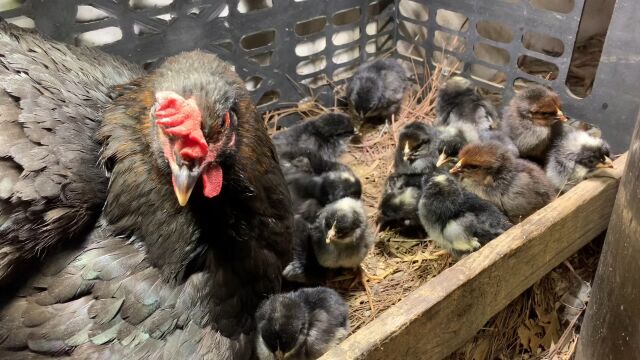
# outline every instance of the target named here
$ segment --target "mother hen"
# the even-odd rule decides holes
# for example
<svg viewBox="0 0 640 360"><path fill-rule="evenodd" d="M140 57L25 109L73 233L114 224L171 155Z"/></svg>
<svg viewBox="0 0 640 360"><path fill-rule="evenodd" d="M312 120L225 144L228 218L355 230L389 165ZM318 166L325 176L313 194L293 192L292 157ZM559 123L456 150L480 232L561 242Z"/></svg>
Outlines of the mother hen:
<svg viewBox="0 0 640 360"><path fill-rule="evenodd" d="M154 72L117 88L114 102L105 113L98 135L102 148L101 159L110 177L100 225L85 239L50 257L15 294L4 294L4 305L0 313L0 358L28 359L64 356L81 359L202 359L246 359L252 356L255 308L266 295L279 291L283 265L289 261L292 218L289 195L273 147L241 81L229 66L213 55L196 51L171 57Z"/></svg>

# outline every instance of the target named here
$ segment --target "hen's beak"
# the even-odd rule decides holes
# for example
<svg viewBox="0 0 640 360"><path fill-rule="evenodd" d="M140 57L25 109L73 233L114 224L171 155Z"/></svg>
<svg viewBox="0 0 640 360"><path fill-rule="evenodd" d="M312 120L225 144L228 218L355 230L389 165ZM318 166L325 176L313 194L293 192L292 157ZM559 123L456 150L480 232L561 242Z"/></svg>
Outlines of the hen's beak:
<svg viewBox="0 0 640 360"><path fill-rule="evenodd" d="M452 174L458 174L462 172L462 160L460 160L449 172Z"/></svg>
<svg viewBox="0 0 640 360"><path fill-rule="evenodd" d="M596 168L613 168L614 166L612 160L608 157L605 156L605 160L602 162L596 165Z"/></svg>
<svg viewBox="0 0 640 360"><path fill-rule="evenodd" d="M405 146L403 150L403 157L404 161L408 161L411 152L409 147L408 143L405 143Z"/></svg>
<svg viewBox="0 0 640 360"><path fill-rule="evenodd" d="M327 244L328 244L336 238L336 233L335 226L336 228L336 223L334 222L332 226L328 232L325 240Z"/></svg>
<svg viewBox="0 0 640 360"><path fill-rule="evenodd" d="M561 108L557 108L557 112L556 115L560 122L566 122L568 120L566 116L564 114L560 109Z"/></svg>
<svg viewBox="0 0 640 360"><path fill-rule="evenodd" d="M436 167L440 167L451 160L451 157L447 156L444 151L439 155L438 161L437 159Z"/></svg>
<svg viewBox="0 0 640 360"><path fill-rule="evenodd" d="M186 165L180 165L180 166L172 164L171 168L174 191L181 206L186 206L192 191L200 175L201 170L199 167L191 171Z"/></svg>

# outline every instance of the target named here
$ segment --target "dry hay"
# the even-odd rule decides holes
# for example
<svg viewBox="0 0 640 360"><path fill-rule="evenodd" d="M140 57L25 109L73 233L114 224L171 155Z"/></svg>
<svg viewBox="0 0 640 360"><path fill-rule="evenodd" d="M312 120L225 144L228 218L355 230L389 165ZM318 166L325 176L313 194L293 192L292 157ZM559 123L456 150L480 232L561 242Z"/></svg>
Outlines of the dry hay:
<svg viewBox="0 0 640 360"><path fill-rule="evenodd" d="M406 124L415 120L431 123L434 118L434 103L437 90L445 78L440 65L433 72L423 65L410 64L418 85L408 94L398 117L393 119L387 126L376 128L361 127L362 134L357 143L351 144L340 160L351 167L362 182L363 188L362 200L368 215L370 228L376 237L377 243L375 247L363 262L362 266L366 272L364 280L368 286L364 287L357 274L348 273L330 280L326 285L339 291L349 303L351 331L354 332L371 321L383 311L400 301L407 294L452 265L453 261L450 256L437 254L441 249L436 248L429 240L405 238L391 231L379 231L375 222L378 213L377 209L386 179L393 169L393 157L399 131ZM282 117L298 113L303 119L312 118L327 112L338 111L346 112L347 109L336 107L324 107L313 99L308 99L292 107L265 113L264 119L271 132L275 131L272 126ZM344 88L336 88L336 97L343 93Z"/></svg>
<svg viewBox="0 0 640 360"><path fill-rule="evenodd" d="M399 131L405 124L416 120L430 123L435 119L434 102L438 88L446 79L449 72L438 66L432 71L422 64L411 63L408 67L413 69L416 86L406 99L399 116L383 127L365 129L359 143L350 145L348 151L340 160L351 167L361 180L363 187L362 200L369 217L370 227L375 234L377 243L362 265L366 272L364 286L357 274L348 273L330 280L326 285L339 291L348 302L350 311L349 316L352 334L371 321L382 312L400 301L409 293L454 264L454 260L448 255L442 255L439 248L427 239L409 239L390 231L381 231L376 226L377 209L386 179L393 169L393 156ZM583 310L574 308L571 318L566 315L568 305L561 303L575 286L577 279L591 280L599 254L597 250L582 251L557 268L516 299L502 311L492 318L478 334L457 352L451 355L450 359L569 359L575 348L577 339L576 327ZM308 99L290 108L266 113L264 123L275 124L282 117L297 113L304 119L335 111L347 112L346 108L334 107L324 107L313 99ZM344 93L344 87L335 87L336 97ZM500 99L490 95L491 100L498 104ZM457 64L447 64L449 69L456 69ZM568 273L568 267L578 269Z"/></svg>

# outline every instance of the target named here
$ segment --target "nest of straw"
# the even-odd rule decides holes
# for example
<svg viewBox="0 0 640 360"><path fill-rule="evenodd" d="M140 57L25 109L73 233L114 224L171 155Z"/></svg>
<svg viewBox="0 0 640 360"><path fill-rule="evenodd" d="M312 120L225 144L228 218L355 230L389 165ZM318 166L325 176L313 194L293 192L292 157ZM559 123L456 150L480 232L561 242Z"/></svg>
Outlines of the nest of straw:
<svg viewBox="0 0 640 360"><path fill-rule="evenodd" d="M363 187L362 199L369 218L370 227L375 233L377 244L361 265L367 274L362 281L357 274L346 274L332 279L325 285L339 291L349 304L351 329L352 333L373 320L382 312L400 301L409 293L455 263L449 255L443 255L439 248L428 239L407 238L391 231L379 229L375 221L385 182L393 169L393 157L400 129L409 122L422 121L431 124L435 118L434 108L437 91L449 75L449 69L456 69L458 65L445 62L444 66L438 64L432 72L424 63L410 63L416 85L407 96L398 116L382 128L365 128L359 144L351 144L348 151L340 160L351 167L361 180ZM449 360L468 359L569 359L573 353L577 339L577 328L582 310L569 321L561 317L562 299L570 290L569 279L581 279L580 284L590 282L597 265L598 249L590 249L577 254L537 283L490 320L478 334L458 351L451 356ZM266 124L277 124L280 118L295 115L304 119L335 111L348 112L345 108L323 106L312 98L290 107L266 113L264 117ZM344 94L344 87L335 87L336 98ZM538 70L542 73L547 70L534 68L538 64L532 64L532 71ZM501 99L490 95L491 100L498 103ZM586 60L584 67L592 66L592 62Z"/></svg>
<svg viewBox="0 0 640 360"><path fill-rule="evenodd" d="M363 188L362 200L369 219L369 227L376 234L377 244L361 265L367 274L362 282L357 274L347 274L332 279L325 285L335 289L342 294L349 304L351 331L354 332L371 321L382 312L398 302L409 293L453 264L451 257L447 255L438 255L440 249L426 239L407 238L393 232L378 229L375 222L386 178L393 172L393 157L400 129L409 122L417 120L431 123L434 119L434 104L438 87L445 79L442 66L437 66L433 72L425 66L412 64L416 86L408 94L398 117L394 117L388 125L381 128L361 128L362 135L357 144L351 144L347 153L342 156L340 161L350 166L362 182ZM312 99L296 104L292 107L266 113L263 119L273 133L272 124L277 124L281 118L293 115L300 116L304 119L335 111L347 112L347 109L336 107L325 107ZM337 88L336 97L343 93L343 88Z"/></svg>

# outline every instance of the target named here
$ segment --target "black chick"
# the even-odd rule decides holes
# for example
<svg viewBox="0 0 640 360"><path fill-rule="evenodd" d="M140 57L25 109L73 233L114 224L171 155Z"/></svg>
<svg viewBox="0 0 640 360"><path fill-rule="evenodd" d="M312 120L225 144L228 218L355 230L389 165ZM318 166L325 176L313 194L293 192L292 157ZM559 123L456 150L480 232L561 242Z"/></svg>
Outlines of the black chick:
<svg viewBox="0 0 640 360"><path fill-rule="evenodd" d="M361 120L383 121L398 113L400 109L405 93L409 86L409 80L403 67L396 61L392 59L379 59L374 61L363 64L354 75L346 90L347 99L352 109L359 115Z"/></svg>
<svg viewBox="0 0 640 360"><path fill-rule="evenodd" d="M421 222L431 238L442 247L448 249L456 257L471 253L501 234L512 226L508 219L499 209L489 202L462 188L454 178L445 173L436 172L431 176L425 176L422 183L423 190L419 205L419 214Z"/></svg>
<svg viewBox="0 0 640 360"><path fill-rule="evenodd" d="M557 93L541 85L531 85L520 92L511 100L504 113L503 125L506 131L519 151L520 156L542 164L546 159L551 146L557 139L561 138L564 131L563 124L567 119L561 110L561 102Z"/></svg>
<svg viewBox="0 0 640 360"><path fill-rule="evenodd" d="M345 197L360 198L362 191L362 184L350 167L341 163L324 159L318 154L309 149L297 149L281 154L281 164L295 207L300 203L313 199L323 206Z"/></svg>
<svg viewBox="0 0 640 360"><path fill-rule="evenodd" d="M408 234L420 236L424 232L418 216L418 204L421 194L421 180L424 174L392 174L387 179L383 193L382 199L378 208L379 212L377 222L384 228L394 229L403 231Z"/></svg>
<svg viewBox="0 0 640 360"><path fill-rule="evenodd" d="M373 246L375 240L368 230L367 218L361 201L351 198L344 198L326 206L321 211L315 224L313 225L311 239L316 259L321 266L331 269L342 268L356 269L364 259L369 251Z"/></svg>
<svg viewBox="0 0 640 360"><path fill-rule="evenodd" d="M455 76L448 80L438 91L436 103L436 125L447 125L461 123L469 123L482 130L494 128L498 126L499 116L493 104L478 93L469 80L459 76Z"/></svg>
<svg viewBox="0 0 640 360"><path fill-rule="evenodd" d="M325 159L334 160L340 156L345 150L348 142L356 132L350 116L342 113L328 113L309 120L308 120L276 133L272 136L272 140L279 154L292 149L300 147L306 147L318 153Z"/></svg>
<svg viewBox="0 0 640 360"><path fill-rule="evenodd" d="M299 214L294 217L294 224L292 250L293 256L292 260L285 268L282 275L289 281L301 283L311 283L318 284L326 280L328 273L318 262L312 247L311 236L311 224Z"/></svg>
<svg viewBox="0 0 640 360"><path fill-rule="evenodd" d="M395 173L410 174L417 174L431 171L435 166L436 160L438 155L437 151L438 141L438 134L436 129L422 122L416 121L406 125L401 129L395 153L394 166Z"/></svg>
<svg viewBox="0 0 640 360"><path fill-rule="evenodd" d="M299 360L316 359L345 338L349 331L348 312L348 305L336 291L323 287L300 289L296 291L272 296L261 304L256 314L257 329L256 344L257 357L261 360L271 360L294 359Z"/></svg>
<svg viewBox="0 0 640 360"><path fill-rule="evenodd" d="M561 139L555 143L550 153L549 159L546 166L546 174L550 181L563 193L569 190L578 183L599 168L609 168L614 166L610 158L610 151L608 143L602 139L594 137L583 131L576 130L567 134Z"/></svg>
<svg viewBox="0 0 640 360"><path fill-rule="evenodd" d="M441 167L454 161L457 157L459 152L467 143L479 141L479 135L475 128L471 125L463 126L450 125L437 128L439 135L437 149L439 156L436 163L436 167Z"/></svg>

